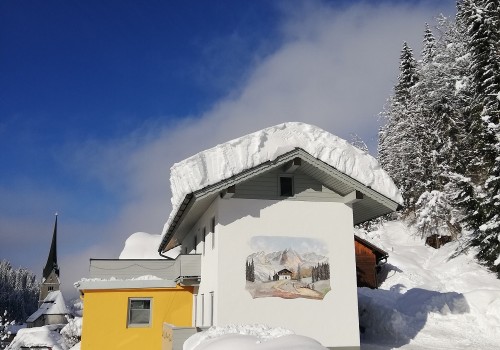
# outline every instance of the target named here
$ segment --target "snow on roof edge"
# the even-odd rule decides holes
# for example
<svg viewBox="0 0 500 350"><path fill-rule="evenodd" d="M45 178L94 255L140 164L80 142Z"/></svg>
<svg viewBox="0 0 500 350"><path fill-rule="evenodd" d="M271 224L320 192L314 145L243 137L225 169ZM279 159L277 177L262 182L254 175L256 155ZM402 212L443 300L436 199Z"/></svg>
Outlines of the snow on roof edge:
<svg viewBox="0 0 500 350"><path fill-rule="evenodd" d="M318 127L300 122L286 122L229 141L198 153L177 163L172 166L170 179L172 194L172 211L164 227L162 235L162 241L179 207L186 195L229 178L244 171L276 158L296 148L300 148L314 157L324 162L397 203L402 204L402 196L392 180L371 155L353 146L345 140L334 135Z"/></svg>

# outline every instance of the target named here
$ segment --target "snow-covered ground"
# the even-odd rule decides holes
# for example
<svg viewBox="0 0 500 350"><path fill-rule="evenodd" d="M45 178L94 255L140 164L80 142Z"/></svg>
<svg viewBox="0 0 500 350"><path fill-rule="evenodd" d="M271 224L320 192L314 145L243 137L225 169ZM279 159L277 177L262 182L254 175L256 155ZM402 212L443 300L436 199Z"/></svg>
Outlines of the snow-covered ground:
<svg viewBox="0 0 500 350"><path fill-rule="evenodd" d="M362 350L400 349L479 349L484 350L500 348L500 280L474 260L472 251L453 257L460 244L456 242L450 243L438 250L424 245L420 237L414 235L403 222L391 222L385 224L380 229L361 236L388 252L390 256L383 271L387 276L379 290L358 289L360 316L360 326L365 328L362 337Z"/></svg>
<svg viewBox="0 0 500 350"><path fill-rule="evenodd" d="M453 257L460 243L450 243L437 250L428 246L403 223L397 221L384 224L379 230L367 233L357 232L360 236L389 252L389 258L382 272L387 277L378 290L364 288L358 289L360 316L360 325L363 329L361 350L411 349L415 350L434 349L466 349L495 350L500 348L500 280L474 260L473 251ZM325 348L312 339L292 334L287 330L270 328L262 325L221 327L193 336L186 345L185 350L237 349L242 350L274 350L283 349L320 350ZM50 344L56 349L67 350L67 346L60 335L49 327L21 330L9 349L17 349L26 344ZM79 345L71 349L78 350Z"/></svg>

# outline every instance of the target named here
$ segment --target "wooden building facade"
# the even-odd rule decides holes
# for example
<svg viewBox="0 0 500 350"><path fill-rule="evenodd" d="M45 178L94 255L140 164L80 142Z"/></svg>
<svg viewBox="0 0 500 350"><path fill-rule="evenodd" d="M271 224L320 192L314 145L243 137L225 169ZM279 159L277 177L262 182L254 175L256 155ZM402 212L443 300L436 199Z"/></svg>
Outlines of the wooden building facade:
<svg viewBox="0 0 500 350"><path fill-rule="evenodd" d="M388 258L388 253L369 242L355 235L354 237L355 241L356 270L357 278L357 286L362 287L377 288L379 282L377 277L380 267L380 263Z"/></svg>

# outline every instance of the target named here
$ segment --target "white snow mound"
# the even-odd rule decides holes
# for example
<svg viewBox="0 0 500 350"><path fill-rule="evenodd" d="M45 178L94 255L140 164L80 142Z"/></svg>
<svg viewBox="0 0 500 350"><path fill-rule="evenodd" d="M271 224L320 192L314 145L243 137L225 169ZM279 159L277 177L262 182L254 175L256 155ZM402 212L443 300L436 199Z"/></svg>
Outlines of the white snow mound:
<svg viewBox="0 0 500 350"><path fill-rule="evenodd" d="M125 245L118 259L162 259L157 250L161 240L161 235L142 232L137 232L133 234L126 240ZM175 259L180 253L180 248L175 248L163 254L168 257Z"/></svg>
<svg viewBox="0 0 500 350"><path fill-rule="evenodd" d="M369 154L356 148L344 140L315 126L299 122L287 122L238 138L199 153L171 166L172 212L165 226L165 231L186 195L210 185L220 182L244 171L276 158L296 148L301 148L314 157L326 163L347 175L398 203L402 203L401 194L387 173L381 168L376 160Z"/></svg>
<svg viewBox="0 0 500 350"><path fill-rule="evenodd" d="M283 349L310 350L322 350L326 349L314 339L294 334L289 330L281 327L275 328L260 324L254 324L252 325L230 325L222 327L212 327L205 331L196 334L187 339L183 346L183 350L231 350L235 349L242 350L279 350Z"/></svg>

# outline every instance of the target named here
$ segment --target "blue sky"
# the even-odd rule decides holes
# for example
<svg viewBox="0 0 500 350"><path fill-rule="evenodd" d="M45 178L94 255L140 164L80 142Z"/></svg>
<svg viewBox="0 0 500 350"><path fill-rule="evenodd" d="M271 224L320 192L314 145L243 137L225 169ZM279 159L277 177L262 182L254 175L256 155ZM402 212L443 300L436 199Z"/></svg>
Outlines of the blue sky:
<svg viewBox="0 0 500 350"><path fill-rule="evenodd" d="M441 13L453 16L455 1L188 1L9 1L0 1L0 258L6 258L16 266L29 267L39 276L48 252L55 211L59 212L59 254L62 278L66 289L70 292L72 283L87 273L89 258L113 258L118 256L127 237L138 231L160 233L170 211L169 168L173 163L204 149L247 133L286 121L301 121L313 124L347 139L354 132L365 140L374 155L379 122L377 117L396 79L399 53L403 40L407 40L418 55L425 21L435 25L434 17Z"/></svg>

